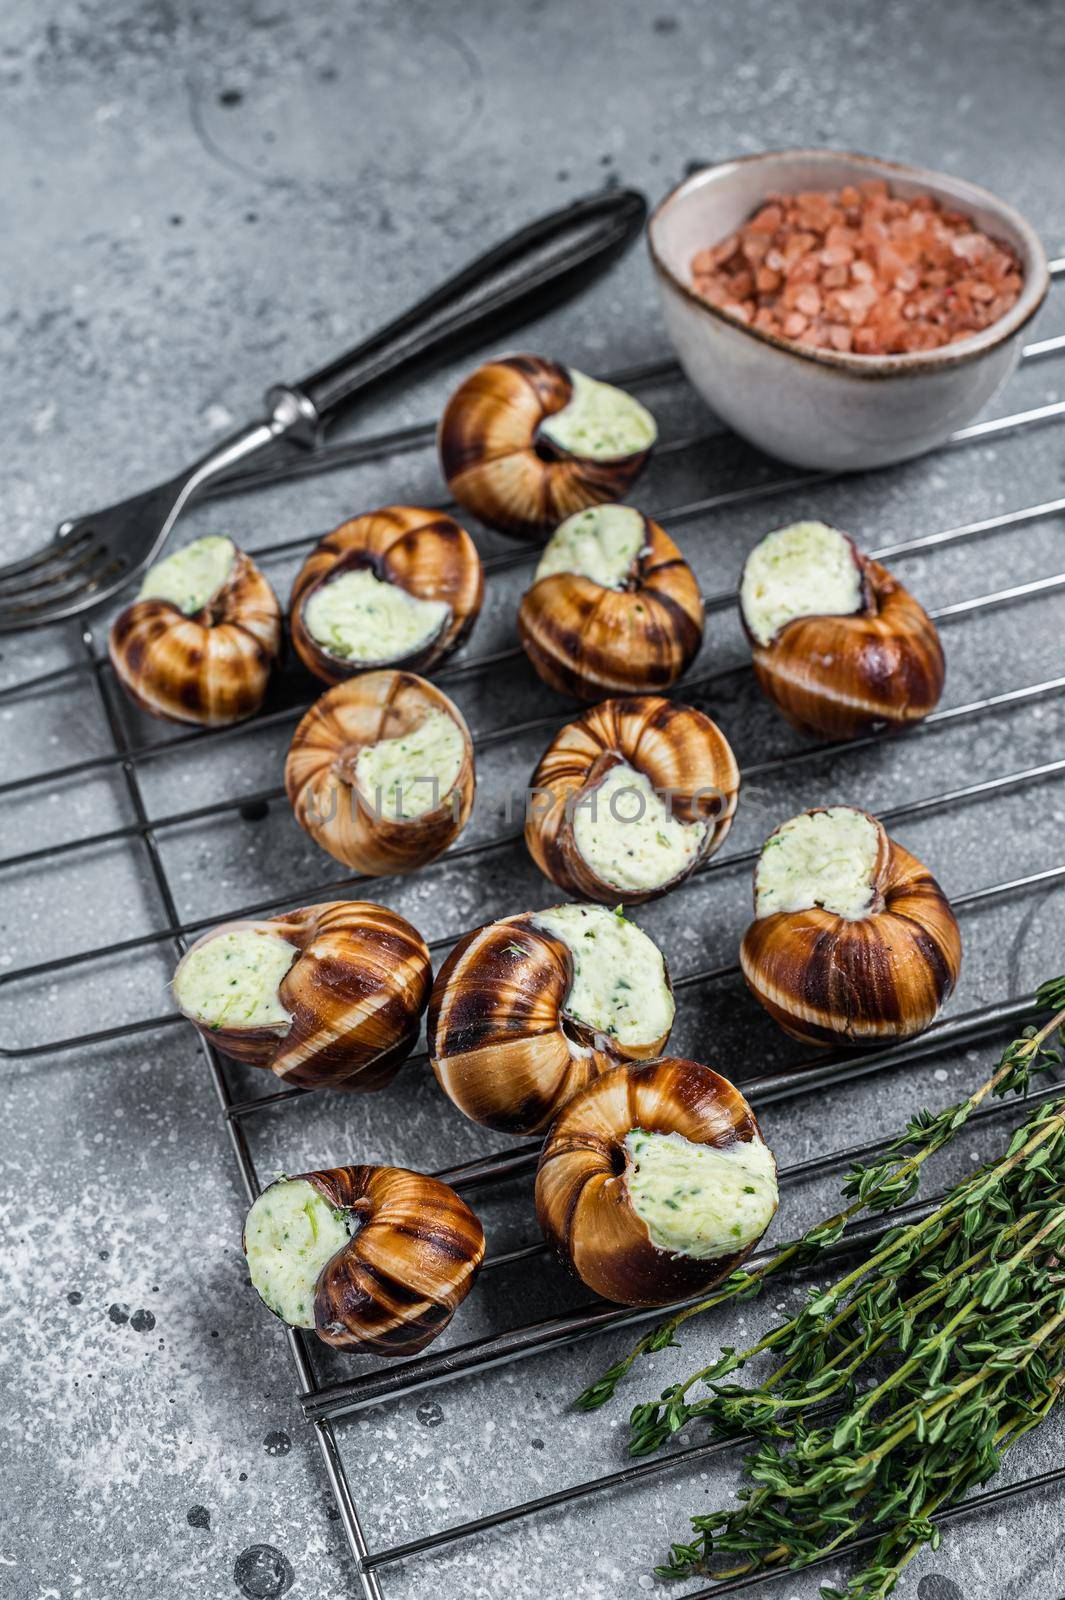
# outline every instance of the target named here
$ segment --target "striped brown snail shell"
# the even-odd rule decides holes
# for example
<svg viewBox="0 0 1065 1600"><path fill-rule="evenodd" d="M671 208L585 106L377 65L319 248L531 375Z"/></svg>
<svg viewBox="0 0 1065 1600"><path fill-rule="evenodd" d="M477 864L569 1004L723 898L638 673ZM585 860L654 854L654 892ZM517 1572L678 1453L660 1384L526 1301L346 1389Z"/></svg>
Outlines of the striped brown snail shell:
<svg viewBox="0 0 1065 1600"><path fill-rule="evenodd" d="M699 710L656 697L641 696L606 700L565 726L549 745L533 776L525 826L526 845L541 871L567 892L608 904L635 904L668 891L716 851L728 833L738 798L739 770L729 743L715 723ZM640 851L658 835L667 836L672 848L645 870Z"/></svg>
<svg viewBox="0 0 1065 1600"><path fill-rule="evenodd" d="M455 704L437 687L412 673L387 668L348 679L325 692L303 717L294 734L286 760L285 787L297 821L324 850L358 873L373 876L409 872L435 858L463 831L473 805L475 782L472 744L466 723ZM384 751L396 751L399 789L392 792L397 805L390 804L390 784L377 781L368 762ZM434 741L448 759L425 753Z"/></svg>
<svg viewBox="0 0 1065 1600"><path fill-rule="evenodd" d="M447 402L437 434L442 471L456 500L490 528L535 541L572 513L590 505L622 498L644 466L656 437L654 421L640 404L611 385L600 385L575 370L535 355L511 355L485 363L465 380ZM612 413L624 421L622 431L582 426L587 403L598 407L597 420Z"/></svg>
<svg viewBox="0 0 1065 1600"><path fill-rule="evenodd" d="M960 930L947 898L929 870L889 836L876 818L856 808L840 806L810 810L781 825L763 847L755 874L755 916L740 945L743 975L756 998L789 1035L810 1044L874 1045L912 1037L928 1027L957 982L961 960Z"/></svg>
<svg viewBox="0 0 1065 1600"><path fill-rule="evenodd" d="M326 536L308 557L296 579L290 603L290 623L294 648L309 670L327 683L336 683L370 667L389 665L423 673L438 664L466 640L477 618L483 598L483 573L480 558L470 535L455 520L441 512L397 504L351 519ZM368 640L369 653L341 655L313 635L307 624L314 619L314 601L328 585L347 574L365 572L380 583L392 584L416 601L431 602L436 612L431 633L411 647L390 648L384 640L375 654Z"/></svg>
<svg viewBox="0 0 1065 1600"><path fill-rule="evenodd" d="M658 1056L670 1034L674 1011L668 969L654 943L633 924L598 906L574 905L515 915L471 932L451 952L434 983L428 1017L428 1051L435 1075L448 1098L471 1120L510 1135L542 1132L560 1107L579 1089L619 1060ZM582 989L579 975L595 957L618 990L612 995L594 993L596 973Z"/></svg>
<svg viewBox="0 0 1065 1600"><path fill-rule="evenodd" d="M534 582L522 597L517 618L521 642L538 675L552 688L589 702L611 694L661 691L672 686L695 658L703 638L704 610L698 583L676 545L659 525L631 507L607 506L579 512L561 525L547 546ZM598 524L606 514L629 520L640 531L632 541L636 551L626 571L611 586L580 570L558 570L551 548L583 523Z"/></svg>
<svg viewBox="0 0 1065 1600"><path fill-rule="evenodd" d="M924 719L940 701L945 677L944 655L936 626L922 606L883 565L860 552L848 536L819 523L803 523L769 534L748 558L740 588L740 613L752 648L754 669L760 686L793 726L805 733L826 738L853 738L881 724L900 728ZM753 570L769 541L803 530L816 530L836 562L836 578L843 581L839 611L821 615L816 608L824 604L824 584L818 582L816 564L809 571L811 586L800 612L772 631L756 624ZM853 584L849 591L839 565L853 565ZM827 535L840 542L834 553Z"/></svg>
<svg viewBox="0 0 1065 1600"><path fill-rule="evenodd" d="M432 969L426 941L408 921L382 906L363 901L332 901L257 921L223 923L196 941L179 964L172 987L181 1010L208 1041L233 1059L269 1070L285 1084L366 1092L377 1090L390 1081L414 1047L431 986ZM268 992L263 992L254 975L276 959ZM262 991L266 1010L256 1009L248 1023L249 995Z"/></svg>
<svg viewBox="0 0 1065 1600"><path fill-rule="evenodd" d="M472 1287L484 1256L485 1238L479 1219L451 1187L431 1176L392 1166L355 1165L309 1172L270 1186L248 1214L243 1241L255 1286L272 1310L291 1325L312 1326L322 1342L345 1351L372 1351L390 1358L418 1353L443 1331ZM279 1189L301 1184L297 1201L320 1196L342 1228L337 1230L338 1248L324 1261L312 1282L313 1306L305 1317L293 1317L290 1306L270 1301L271 1279L257 1281L255 1250L249 1249L262 1208Z"/></svg>
<svg viewBox="0 0 1065 1600"><path fill-rule="evenodd" d="M754 1114L740 1091L709 1067L683 1058L664 1058L650 1063L621 1063L595 1079L568 1102L551 1127L540 1157L535 1186L536 1213L547 1243L586 1286L605 1299L628 1305L662 1305L704 1292L723 1279L751 1254L776 1206L775 1163L763 1144ZM754 1228L747 1222L737 1237L732 1224L727 1190L720 1196L724 1227L708 1253L696 1254L655 1243L652 1224L638 1211L632 1184L636 1164L631 1137L642 1135L674 1136L721 1153L726 1162L758 1160L765 1194ZM691 1202L682 1193L676 1211L678 1229L686 1225L682 1207Z"/></svg>
<svg viewBox="0 0 1065 1600"><path fill-rule="evenodd" d="M168 599L156 596L136 599L117 616L109 633L109 656L118 681L139 709L166 720L208 726L228 725L253 715L263 703L271 671L282 647L281 610L272 589L255 563L226 539L201 540L177 553L179 559L209 543L230 545L230 566L219 587L200 597L190 613ZM171 557L148 571L144 587L176 558Z"/></svg>

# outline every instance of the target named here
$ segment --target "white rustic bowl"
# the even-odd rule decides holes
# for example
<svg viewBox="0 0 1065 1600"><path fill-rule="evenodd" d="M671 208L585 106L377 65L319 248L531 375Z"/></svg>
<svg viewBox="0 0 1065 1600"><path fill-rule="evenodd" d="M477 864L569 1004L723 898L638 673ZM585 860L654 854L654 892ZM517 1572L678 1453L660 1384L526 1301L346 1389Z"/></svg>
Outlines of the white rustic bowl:
<svg viewBox="0 0 1065 1600"><path fill-rule="evenodd" d="M649 221L649 247L663 302L667 327L685 374L717 414L735 430L768 453L804 467L833 470L864 469L900 461L930 450L971 419L1012 372L1020 353L1020 332L1039 308L1050 284L1047 261L1038 235L1017 211L980 187L941 174L855 154L815 149L798 149L735 159L701 170L680 183L659 205ZM883 178L901 198L927 193L972 216L978 228L1014 247L1024 268L1024 287L1014 307L993 325L967 339L930 352L884 356L866 356L802 347L743 324L699 298L690 286L690 260L695 253L729 236L771 193L834 189L869 178Z"/></svg>

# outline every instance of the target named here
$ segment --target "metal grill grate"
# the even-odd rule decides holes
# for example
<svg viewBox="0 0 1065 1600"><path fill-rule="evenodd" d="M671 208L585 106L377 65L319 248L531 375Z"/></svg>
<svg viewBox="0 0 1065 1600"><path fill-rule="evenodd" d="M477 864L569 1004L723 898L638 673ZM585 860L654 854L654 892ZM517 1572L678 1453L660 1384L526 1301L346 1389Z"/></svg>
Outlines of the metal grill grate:
<svg viewBox="0 0 1065 1600"><path fill-rule="evenodd" d="M159 844L161 834L282 798L280 786L214 800L207 804L153 815L141 781L148 763L208 745L213 751L258 729L293 724L305 707L282 706L234 728L184 733L157 745L130 742L120 712L119 691L91 626L81 632L79 660L0 689L0 703L45 690L91 683L113 745L109 752L1 784L0 797L13 798L73 777L111 771L121 776L133 822L0 858L0 870L18 870L126 841L143 851L166 925L149 933L76 951L2 973L0 985L28 982L119 955L170 945L180 954L189 936L228 918L259 915L349 889L365 880L348 875L277 893L252 905L219 908L211 916L183 920ZM288 1331L304 1411L314 1428L367 1600L382 1600L379 1568L446 1548L458 1541L705 1461L743 1441L704 1442L448 1526L410 1541L368 1550L337 1439L336 1418L662 1314L594 1302L518 1327L330 1383L320 1382L305 1335ZM999 999L938 1023L916 1041L871 1053L826 1055L751 1079L743 1087L756 1108L874 1074L893 1072L957 1047L978 1043L1028 1020L1034 1007L1024 994ZM235 494L315 473L395 459L432 443L434 429L428 424L324 449L319 456L233 477L214 493ZM215 1051L202 1045L248 1200L262 1188L247 1131L253 1117L306 1099L305 1091L290 1088L240 1099ZM943 812L990 795L1021 791L1065 772L1064 757L989 777L879 810L887 823ZM870 553L882 559L914 555L1065 515L1065 496L895 543ZM904 738L907 747L936 729L1051 700L1065 689L1063 675L939 709ZM668 528L704 520L709 513L827 483L829 474L791 473L655 512ZM539 1145L526 1142L439 1172L460 1190L479 1189L533 1172ZM176 1026L182 1019L170 1014L139 1018L79 1035L0 1049L7 1059L36 1058ZM1012 437L1065 420L1065 399L963 428L945 448ZM1065 588L1065 571L942 606L931 614L945 624ZM746 783L837 753L841 759L882 744L887 736L875 735L835 746L803 747L743 767ZM1065 861L953 897L960 912L1065 880ZM781 1168L783 1184L822 1177L883 1149L878 1141L833 1151ZM972 1498L939 1518L944 1522L1065 1481L1065 1466ZM528 734L553 731L574 713L556 710L509 726L486 728L473 735L478 752ZM491 672L522 653L510 647L452 663L433 676L443 683ZM509 831L453 848L443 860L472 862L512 846L519 835ZM673 894L679 896L708 876L749 866L758 852L750 849L717 856ZM682 972L673 983L678 992L728 979L739 970L731 963ZM546 1247L535 1242L490 1254L483 1269L488 1275L540 1256ZM630 387L680 376L673 363L659 363L610 375ZM313 543L317 534L246 549L262 563L277 560ZM746 662L690 677L676 693L704 690L750 669ZM486 572L502 572L532 561L534 553L522 548L487 555ZM1025 364L1065 352L1064 335L1027 346ZM699 1592L717 1597L775 1578L764 1573ZM656 460L677 455L701 443L704 436L690 435L661 445ZM882 1222L854 1224L839 1250L884 1230ZM980 1110L973 1124L1008 1115L1011 1107L997 1102ZM706 594L708 612L733 605L732 590ZM460 926L430 943L435 953L444 950L466 930ZM1053 1083L1029 1097L1035 1104L1062 1091ZM1054 278L1065 276L1064 259L1051 263Z"/></svg>

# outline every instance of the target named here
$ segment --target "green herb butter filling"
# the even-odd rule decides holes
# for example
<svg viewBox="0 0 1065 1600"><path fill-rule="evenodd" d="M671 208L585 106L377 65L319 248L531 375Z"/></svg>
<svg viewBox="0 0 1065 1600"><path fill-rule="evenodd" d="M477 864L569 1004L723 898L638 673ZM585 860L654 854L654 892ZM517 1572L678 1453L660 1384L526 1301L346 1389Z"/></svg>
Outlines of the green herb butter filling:
<svg viewBox="0 0 1065 1600"><path fill-rule="evenodd" d="M454 719L444 711L433 708L428 711L423 721L409 734L380 741L361 750L355 762L355 783L366 803L379 815L391 821L411 821L445 803L455 786L461 768L464 752L464 734Z"/></svg>
<svg viewBox="0 0 1065 1600"><path fill-rule="evenodd" d="M367 663L399 660L419 650L439 634L451 610L445 601L419 599L397 584L380 580L368 567L342 573L314 590L303 607L303 622L311 638L327 653L345 660Z"/></svg>
<svg viewBox="0 0 1065 1600"><path fill-rule="evenodd" d="M851 807L838 806L799 815L784 823L767 841L760 855L755 878L755 912L760 919L778 912L792 913L818 907L849 920L861 920L871 909L881 836L876 824L864 813Z"/></svg>
<svg viewBox="0 0 1065 1600"><path fill-rule="evenodd" d="M594 460L622 459L649 450L657 437L656 423L651 413L634 398L616 387L593 379L574 369L568 369L573 394L567 404L544 420L539 433L559 448L579 457Z"/></svg>
<svg viewBox="0 0 1065 1600"><path fill-rule="evenodd" d="M787 623L800 616L851 615L863 608L862 581L851 544L842 533L819 521L802 521L771 532L753 550L745 565L739 599L746 624L759 644L767 646Z"/></svg>
<svg viewBox="0 0 1065 1600"><path fill-rule="evenodd" d="M160 599L170 602L186 615L193 615L200 611L228 580L237 554L236 547L230 539L220 536L206 536L191 543L148 569L138 594L137 599Z"/></svg>
<svg viewBox="0 0 1065 1600"><path fill-rule="evenodd" d="M353 1236L347 1212L334 1210L314 1187L304 1179L282 1179L268 1187L252 1205L245 1223L244 1244L252 1285L270 1310L291 1326L313 1329L315 1284L324 1266Z"/></svg>
<svg viewBox="0 0 1065 1600"><path fill-rule="evenodd" d="M238 929L218 934L193 949L179 965L173 984L175 998L184 1012L210 1028L287 1028L292 1020L280 1002L278 988L299 952L296 947L276 935L253 929Z"/></svg>
<svg viewBox="0 0 1065 1600"><path fill-rule="evenodd" d="M778 1205L778 1190L775 1164L769 1149L759 1137L720 1148L693 1142L676 1133L665 1135L636 1128L627 1135L624 1145L630 1162L624 1179L633 1209L646 1226L652 1243L660 1248L700 1259L712 1259L745 1249L763 1235Z"/></svg>
<svg viewBox="0 0 1065 1600"><path fill-rule="evenodd" d="M606 588L620 591L646 545L646 529L643 515L631 507L607 503L575 513L560 524L546 546L535 573L535 581L564 572L584 576Z"/></svg>
<svg viewBox="0 0 1065 1600"><path fill-rule="evenodd" d="M635 923L599 905L569 904L538 912L533 920L538 927L562 940L573 954L573 979L563 1007L568 1015L600 1034L612 1036L620 1045L632 1047L653 1043L670 1032L676 1007L667 981L663 956L656 945Z"/></svg>
<svg viewBox="0 0 1065 1600"><path fill-rule="evenodd" d="M658 795L646 775L621 761L574 807L573 824L574 841L580 854L602 881L624 891L642 891L670 882L691 865L705 841L707 824L701 821L686 823L674 817L666 800Z"/></svg>

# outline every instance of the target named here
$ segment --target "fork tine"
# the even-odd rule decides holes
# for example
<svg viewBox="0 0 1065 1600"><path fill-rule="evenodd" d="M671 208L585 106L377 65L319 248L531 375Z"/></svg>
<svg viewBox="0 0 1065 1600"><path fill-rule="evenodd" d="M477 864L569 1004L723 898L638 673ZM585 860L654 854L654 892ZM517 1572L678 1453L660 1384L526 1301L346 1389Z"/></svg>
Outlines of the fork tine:
<svg viewBox="0 0 1065 1600"><path fill-rule="evenodd" d="M238 461L276 441L281 423L271 418L251 424L224 440L176 476L114 504L60 523L52 544L0 568L0 634L61 621L100 604L125 587L162 546L189 499L210 479L233 467Z"/></svg>
<svg viewBox="0 0 1065 1600"><path fill-rule="evenodd" d="M54 540L31 555L4 565L0 567L0 582L19 577L62 557L84 544L91 536L88 529L76 527L68 533Z"/></svg>
<svg viewBox="0 0 1065 1600"><path fill-rule="evenodd" d="M85 607L102 579L110 573L101 575L101 580L85 585L77 586L46 599L9 607L0 607L0 633L15 631L33 624L43 624L53 621L59 621Z"/></svg>
<svg viewBox="0 0 1065 1600"><path fill-rule="evenodd" d="M112 578L120 579L127 569L127 563L120 557L101 551L105 563L82 572L74 582L54 583L19 596L0 596L0 629L9 628L17 621L31 622L35 620L44 620L50 612L74 599L90 595L104 583Z"/></svg>
<svg viewBox="0 0 1065 1600"><path fill-rule="evenodd" d="M84 547L79 546L74 553L74 559L68 560L64 565L40 572L36 568L12 588L3 588L3 577L0 573L0 600L17 599L28 594L32 596L36 591L46 591L58 584L62 584L78 573L99 563L101 558L106 559L108 552L105 546L92 543Z"/></svg>

